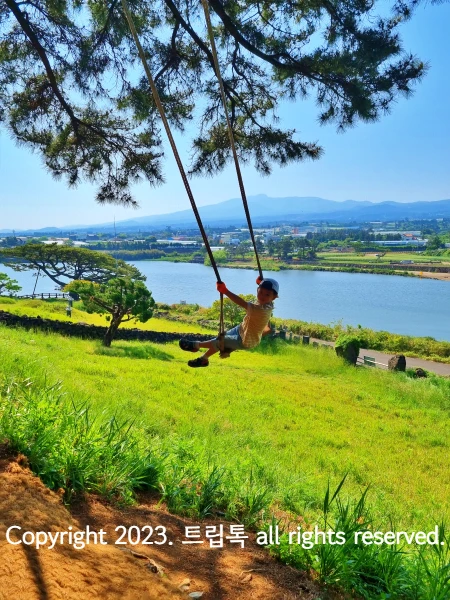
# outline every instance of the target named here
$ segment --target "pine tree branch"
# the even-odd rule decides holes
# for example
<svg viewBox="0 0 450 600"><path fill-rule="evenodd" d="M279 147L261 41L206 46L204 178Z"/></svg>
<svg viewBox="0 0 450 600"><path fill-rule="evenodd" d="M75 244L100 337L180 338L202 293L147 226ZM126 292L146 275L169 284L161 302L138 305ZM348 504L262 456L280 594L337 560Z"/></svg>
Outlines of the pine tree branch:
<svg viewBox="0 0 450 600"><path fill-rule="evenodd" d="M80 121L75 115L71 107L65 99L58 86L55 74L51 66L46 53L24 13L20 10L17 4L14 0L4 0L6 4L13 14L39 56L47 74L48 79L53 90L61 105L69 117L73 126L75 133L78 132Z"/></svg>

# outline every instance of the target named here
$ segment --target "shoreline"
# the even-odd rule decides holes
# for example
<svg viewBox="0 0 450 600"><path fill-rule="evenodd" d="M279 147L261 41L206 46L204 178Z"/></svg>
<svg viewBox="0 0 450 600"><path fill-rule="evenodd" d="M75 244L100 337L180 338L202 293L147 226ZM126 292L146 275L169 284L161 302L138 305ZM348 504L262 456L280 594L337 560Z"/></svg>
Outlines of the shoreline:
<svg viewBox="0 0 450 600"><path fill-rule="evenodd" d="M400 352L406 356L439 363L450 364L450 340L436 339L430 337L406 335L384 330L375 330L370 328L332 323L327 324L297 319L285 319L273 316L272 321L274 328L294 337L306 335L321 342L335 342L339 335L351 335L360 338L362 347L392 355ZM47 314L37 307L34 313L15 312L9 305L22 302L18 299L0 308L0 322L11 321L16 325L24 324L26 328L45 327L48 322L57 322L56 330L60 333L84 337L97 337L94 332L101 329L101 337L107 324L102 324L80 321L64 318L60 320L56 314ZM207 314L212 308L197 306L194 312L184 310L189 306L173 304L169 305L158 303L152 318L174 323L204 328L202 332L189 334L183 329L181 334L179 328L176 334L177 340L180 335L191 335L210 340L213 331L217 332L218 320L214 315ZM156 330L138 327L134 326L130 328L124 327L121 331L120 339L132 339L135 334L138 339L147 339L151 332L161 341L168 341L174 334L173 330L157 327ZM42 302L44 307L46 301L37 299L38 303ZM42 317L36 316L37 312Z"/></svg>
<svg viewBox="0 0 450 600"><path fill-rule="evenodd" d="M393 276L422 278L432 279L442 281L450 281L450 272L446 273L412 270L405 269L399 270L392 269L372 268L361 268L356 264L352 266L339 267L320 264L308 264L294 265L287 263L282 262L272 265L264 264L263 269L273 272L288 270L328 272L339 272L346 273L386 275ZM227 263L223 263L218 266L224 268L249 270L250 271L257 271L257 264ZM165 258L152 259L148 258L139 260L151 262L165 262L178 263L201 264L194 261L172 260ZM212 265L203 265L209 267Z"/></svg>
<svg viewBox="0 0 450 600"><path fill-rule="evenodd" d="M450 281L450 273L440 273L426 272L422 272L419 276L419 278L423 278L432 279L443 281Z"/></svg>

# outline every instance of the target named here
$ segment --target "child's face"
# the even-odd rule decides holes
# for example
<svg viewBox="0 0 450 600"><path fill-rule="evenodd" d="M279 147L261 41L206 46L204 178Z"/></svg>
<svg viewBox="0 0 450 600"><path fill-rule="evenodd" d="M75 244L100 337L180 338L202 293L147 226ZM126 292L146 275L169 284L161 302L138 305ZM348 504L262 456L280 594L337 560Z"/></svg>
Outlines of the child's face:
<svg viewBox="0 0 450 600"><path fill-rule="evenodd" d="M258 287L257 294L257 299L259 303L260 304L264 304L272 302L276 297L276 293L272 290L270 290L266 288Z"/></svg>

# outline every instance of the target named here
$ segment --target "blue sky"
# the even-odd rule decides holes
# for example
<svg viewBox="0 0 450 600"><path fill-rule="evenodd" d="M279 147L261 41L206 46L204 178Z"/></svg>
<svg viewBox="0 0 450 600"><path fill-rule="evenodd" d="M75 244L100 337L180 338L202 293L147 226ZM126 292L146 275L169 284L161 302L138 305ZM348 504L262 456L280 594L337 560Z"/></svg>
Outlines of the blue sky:
<svg viewBox="0 0 450 600"><path fill-rule="evenodd" d="M283 169L275 168L269 177L262 177L250 165L242 170L248 196L264 193L270 196L316 196L339 201L349 199L379 202L389 200L401 202L450 199L450 118L448 113L450 96L450 38L447 33L450 20L450 4L432 6L427 4L419 8L412 20L402 28L403 47L431 65L425 80L418 84L412 99L399 99L389 115L372 124L360 123L354 128L339 135L333 126L320 127L317 122L317 111L313 101L285 104L279 112L282 123L299 131L299 138L305 141L317 141L326 151L320 161L291 165ZM189 202L169 150L166 146L165 184L155 189L143 183L133 189L140 206L138 210L98 205L95 201L95 187L84 183L70 190L64 180L55 181L42 165L41 159L26 148L16 146L4 129L0 134L0 228L19 229L101 223L154 214L160 214L189 208ZM215 203L240 196L234 169L229 168L214 178L192 180L191 185L199 206ZM178 138L180 153L187 157L187 146Z"/></svg>

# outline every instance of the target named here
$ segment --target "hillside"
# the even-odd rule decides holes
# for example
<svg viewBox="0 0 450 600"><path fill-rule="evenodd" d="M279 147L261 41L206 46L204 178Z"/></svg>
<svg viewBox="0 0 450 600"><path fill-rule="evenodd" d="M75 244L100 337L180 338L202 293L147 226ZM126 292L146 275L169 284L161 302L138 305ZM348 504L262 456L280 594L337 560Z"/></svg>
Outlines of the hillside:
<svg viewBox="0 0 450 600"><path fill-rule="evenodd" d="M133 493L141 504L135 509L153 525L158 522L149 499L160 500L168 510L201 525L206 518L242 524L251 532L268 525L273 513L280 524L293 529L300 523L307 528L323 521L324 498L328 482L334 490L347 473L347 479L341 492L343 501L356 502L369 484L368 510L359 526L375 527L430 531L450 514L449 430L446 424L449 407L449 382L438 378L414 381L405 375L347 367L330 350L267 342L256 351L235 353L230 359L212 361L209 369L193 370L186 366L187 355L174 343L162 345L118 341L108 350L95 342L0 327L0 370L3 382L0 406L0 433L21 452L25 452L32 467L73 505L72 518L92 518L96 522L137 524L138 512L105 514L102 505L86 503L83 489L109 498L109 502L129 502ZM151 546L133 548L166 565L172 583L183 574L204 586L205 600L223 598L247 598L234 592L212 593L212 581L223 581L225 585L240 585L238 572L262 568L236 553L219 566L215 555L208 570L194 576L185 553L159 555ZM61 514L56 495L48 495L53 507L42 521L27 503L25 492L11 488L2 512L8 523L27 515L27 520L46 531L57 519L66 524L70 516ZM76 555L89 564L77 563L85 584L93 567L93 583L108 566L108 556L98 557L95 569L89 553L74 554L64 548L60 559L67 570ZM302 598L305 591L286 571L290 584L274 582L277 593L256 592L262 581L254 572L255 587L248 598ZM138 467L151 476L158 495L143 496L132 488L139 485ZM20 549L2 546L10 561L13 555L25 565ZM128 566L119 559L117 577L126 585ZM281 554L280 558L301 567L302 556ZM317 563L314 576L332 581ZM51 566L43 566L39 578L48 580ZM31 555L31 577L36 573L37 557ZM60 584L56 576L47 583L52 591ZM21 497L16 510L10 498ZM270 575L264 575L267 585L272 585ZM313 594L314 587L307 583L308 594ZM280 585L287 585L285 596L280 591ZM350 564L343 554L340 564ZM199 549L192 549L194 561Z"/></svg>
<svg viewBox="0 0 450 600"><path fill-rule="evenodd" d="M182 352L175 343L162 345L146 343L117 341L108 349L95 342L35 332L31 335L24 331L0 327L2 373L18 373L49 386L61 380L65 394L80 403L88 401L95 413L116 414L121 420L138 416L141 425L154 436L170 447L172 456L185 453L204 469L211 459L245 482L252 464L261 469L260 484L280 501L287 501L304 513L305 494L312 506L320 502L329 477L336 483L348 472L347 490L357 494L361 485L370 484L379 515L385 518L388 507L405 526L448 507L449 489L442 474L450 468L445 459L450 433L445 425L450 399L446 380L414 380L400 374L346 367L332 352L325 349L291 345L280 341L273 345L268 342L252 352L237 352L228 360L214 359L208 369L192 370L185 364L192 355ZM429 467L417 473L417 464L411 464L410 455L413 449Z"/></svg>
<svg viewBox="0 0 450 600"><path fill-rule="evenodd" d="M118 539L117 527L144 528L150 523L165 526L169 535L178 540L183 538L185 526L192 525L193 521L174 516L157 506L155 498L142 496L138 506L125 509L113 507L92 496L77 503L70 512L63 504L60 495L49 491L29 470L23 457L17 460L5 454L0 446L0 578L4 589L12 590L20 600L40 600L45 597L54 600L88 600L102 598L110 600L149 600L188 599L190 593L201 592L204 600L225 600L229 598L244 600L265 600L269 597L287 600L312 600L320 596L320 588L303 574L291 568L282 566L251 541L245 549L225 548L221 551L177 545L176 549L169 546L115 546L112 542ZM8 544L5 540L7 529L12 523L24 531L85 531L87 527L96 532L105 531L104 540L110 540L108 545L90 543L80 550L67 545L59 545L53 550ZM0 590L0 598L5 598Z"/></svg>

